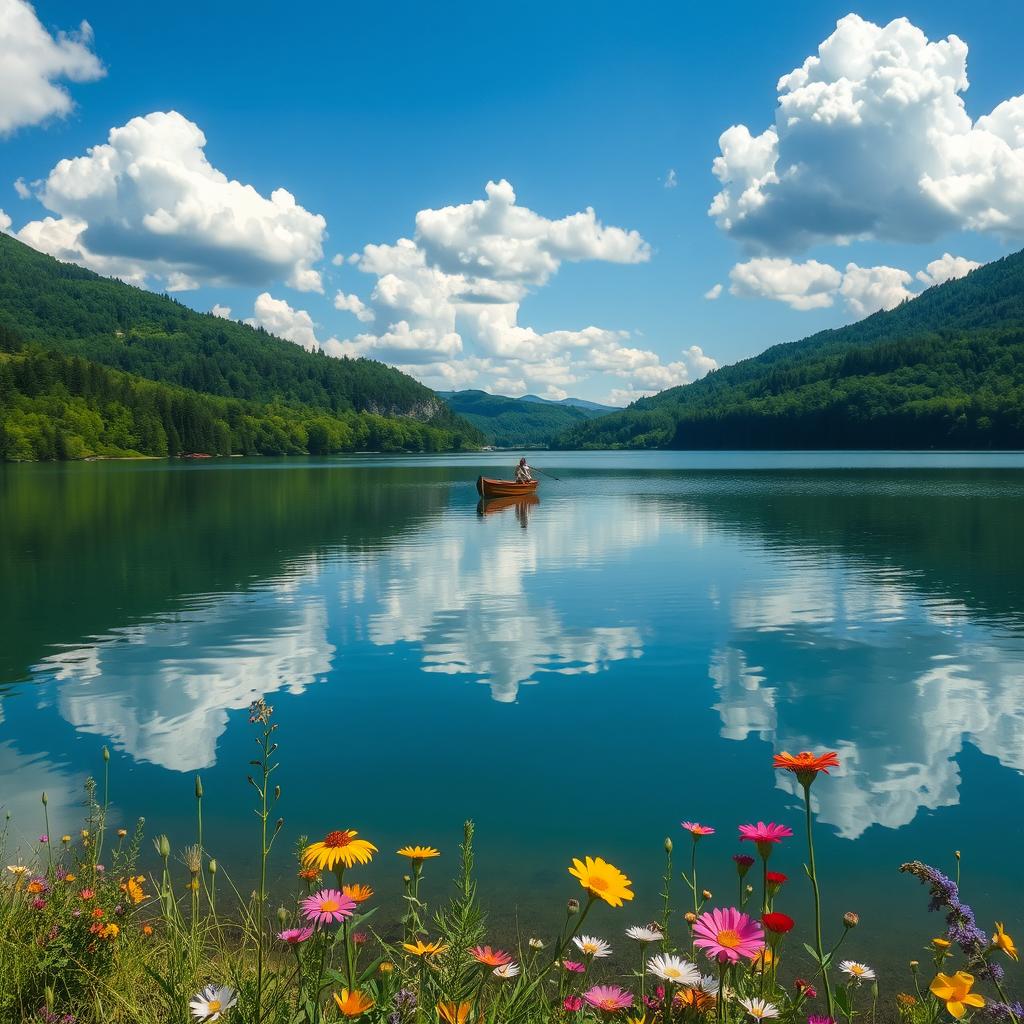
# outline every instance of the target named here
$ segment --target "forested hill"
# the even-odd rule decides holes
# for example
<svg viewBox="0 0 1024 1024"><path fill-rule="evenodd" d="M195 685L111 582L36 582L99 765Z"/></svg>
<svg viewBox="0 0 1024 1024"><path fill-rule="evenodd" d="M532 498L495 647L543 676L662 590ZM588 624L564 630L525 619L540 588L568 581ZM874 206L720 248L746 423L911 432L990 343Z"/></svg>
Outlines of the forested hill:
<svg viewBox="0 0 1024 1024"><path fill-rule="evenodd" d="M454 424L452 411L429 389L396 369L368 359L338 359L315 353L247 325L195 312L173 299L97 275L74 264L62 263L0 232L0 324L26 342L35 342L65 354L76 355L134 375L211 395L264 403L285 402L336 413L350 410L389 415L406 415L442 426Z"/></svg>
<svg viewBox="0 0 1024 1024"><path fill-rule="evenodd" d="M760 355L714 372L701 380L634 403L624 411L572 427L556 439L560 447L717 449L723 448L1024 448L1024 251L984 266L961 279L936 286L893 310L877 313L848 327L824 331L794 343L776 345Z"/></svg>
<svg viewBox="0 0 1024 1024"><path fill-rule="evenodd" d="M544 401L533 396L514 398L491 394L477 390L464 390L456 392L439 392L453 410L479 429L489 443L502 447L547 446L556 435L571 425L587 421L603 411L608 407L582 407L565 403Z"/></svg>

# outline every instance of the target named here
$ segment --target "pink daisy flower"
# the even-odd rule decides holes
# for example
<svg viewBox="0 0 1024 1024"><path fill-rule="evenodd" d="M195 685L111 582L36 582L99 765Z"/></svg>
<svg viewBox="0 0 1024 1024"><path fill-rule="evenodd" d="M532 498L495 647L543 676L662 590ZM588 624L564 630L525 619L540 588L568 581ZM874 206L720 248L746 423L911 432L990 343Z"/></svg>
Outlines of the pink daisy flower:
<svg viewBox="0 0 1024 1024"><path fill-rule="evenodd" d="M682 821L680 827L690 832L694 839L698 839L703 836L709 835L713 835L716 830L712 827L695 822L689 821Z"/></svg>
<svg viewBox="0 0 1024 1024"><path fill-rule="evenodd" d="M278 933L276 938L291 945L296 945L307 940L313 935L314 931L312 927L286 929Z"/></svg>
<svg viewBox="0 0 1024 1024"><path fill-rule="evenodd" d="M335 889L323 889L300 902L301 909L307 920L314 924L327 925L340 922L351 916L356 906L355 900Z"/></svg>
<svg viewBox="0 0 1024 1024"><path fill-rule="evenodd" d="M563 1006L566 1011L573 1012L577 1012L582 1009L584 1004L582 998L575 995L567 996L563 1001Z"/></svg>
<svg viewBox="0 0 1024 1024"><path fill-rule="evenodd" d="M773 845L778 844L784 838L792 837L793 833L791 829L786 826L773 823L766 824L761 820L755 825L739 825L740 841L751 841L755 843L762 858L766 860L771 852Z"/></svg>
<svg viewBox="0 0 1024 1024"><path fill-rule="evenodd" d="M564 960L560 963L564 970L573 973L583 973L585 970L585 966L583 963L575 961L566 961Z"/></svg>
<svg viewBox="0 0 1024 1024"><path fill-rule="evenodd" d="M705 950L709 959L716 959L721 963L737 963L740 958L754 958L764 947L763 929L756 921L735 908L712 910L701 915L693 925L694 945Z"/></svg>
<svg viewBox="0 0 1024 1024"><path fill-rule="evenodd" d="M631 1006L634 998L632 994L614 985L596 985L583 994L584 1000L591 1006L599 1010L609 1013L613 1013Z"/></svg>

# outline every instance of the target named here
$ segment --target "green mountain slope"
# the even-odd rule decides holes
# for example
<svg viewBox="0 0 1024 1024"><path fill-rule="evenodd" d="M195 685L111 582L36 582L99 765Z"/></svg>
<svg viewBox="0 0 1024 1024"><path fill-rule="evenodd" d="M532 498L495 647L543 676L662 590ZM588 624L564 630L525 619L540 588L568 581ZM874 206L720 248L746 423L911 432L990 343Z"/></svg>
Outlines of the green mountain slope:
<svg viewBox="0 0 1024 1024"><path fill-rule="evenodd" d="M634 403L624 411L572 427L555 439L559 447L716 449L725 448L1024 448L1024 253L1017 253L978 269L962 279L936 286L893 310L878 313L845 328L825 331L794 343L774 346L760 355L714 372L701 380Z"/></svg>
<svg viewBox="0 0 1024 1024"><path fill-rule="evenodd" d="M112 368L208 394L259 402L288 402L333 412L351 410L390 415L408 415L441 425L452 422L451 410L429 389L397 370L368 359L337 359L311 352L246 325L196 312L170 298L102 277L75 265L60 262L0 233L0 323L28 342L34 341L68 354L79 355Z"/></svg>
<svg viewBox="0 0 1024 1024"><path fill-rule="evenodd" d="M557 434L574 424L581 423L601 414L603 410L594 410L527 397L517 399L494 395L478 390L466 390L457 392L440 392L439 396L446 400L453 411L468 421L480 431L490 444L505 447L547 446Z"/></svg>

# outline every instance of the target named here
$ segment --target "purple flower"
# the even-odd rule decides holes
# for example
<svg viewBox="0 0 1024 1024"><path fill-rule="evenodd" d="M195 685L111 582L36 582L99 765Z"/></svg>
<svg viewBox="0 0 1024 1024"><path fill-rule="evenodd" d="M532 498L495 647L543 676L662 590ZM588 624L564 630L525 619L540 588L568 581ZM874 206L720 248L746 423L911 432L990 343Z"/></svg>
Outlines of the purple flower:
<svg viewBox="0 0 1024 1024"><path fill-rule="evenodd" d="M43 844L47 844L49 842L49 838L47 834L39 835L39 843Z"/></svg>
<svg viewBox="0 0 1024 1024"><path fill-rule="evenodd" d="M993 1020L999 1022L1006 1022L1011 1021L1014 1016L1019 1020L1024 1015L1024 1007L1020 1003L1015 1001L1009 1004L997 1001L987 1001L982 1012L989 1016Z"/></svg>
<svg viewBox="0 0 1024 1024"><path fill-rule="evenodd" d="M46 902L42 897L37 897L31 903L32 907L36 910L43 910L46 906Z"/></svg>
<svg viewBox="0 0 1024 1024"><path fill-rule="evenodd" d="M417 1004L417 999L415 993L411 990L403 988L396 993L395 1000L396 1007L403 1008L414 1009Z"/></svg>

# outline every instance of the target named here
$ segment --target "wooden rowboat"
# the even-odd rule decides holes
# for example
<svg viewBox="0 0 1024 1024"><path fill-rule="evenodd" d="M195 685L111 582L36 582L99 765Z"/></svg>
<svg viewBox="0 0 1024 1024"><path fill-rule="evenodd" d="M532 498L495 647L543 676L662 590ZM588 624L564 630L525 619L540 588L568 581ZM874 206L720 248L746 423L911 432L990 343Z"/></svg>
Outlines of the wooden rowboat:
<svg viewBox="0 0 1024 1024"><path fill-rule="evenodd" d="M519 483L512 481L488 478L480 476L477 481L477 491L484 498L503 497L513 497L531 494L535 492L539 482L535 480L524 483Z"/></svg>

